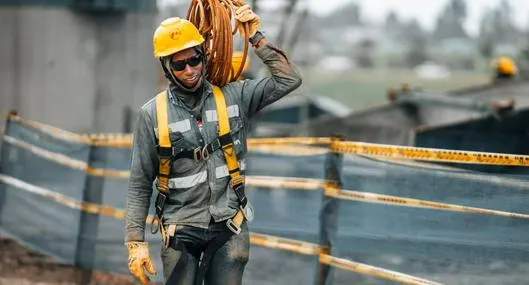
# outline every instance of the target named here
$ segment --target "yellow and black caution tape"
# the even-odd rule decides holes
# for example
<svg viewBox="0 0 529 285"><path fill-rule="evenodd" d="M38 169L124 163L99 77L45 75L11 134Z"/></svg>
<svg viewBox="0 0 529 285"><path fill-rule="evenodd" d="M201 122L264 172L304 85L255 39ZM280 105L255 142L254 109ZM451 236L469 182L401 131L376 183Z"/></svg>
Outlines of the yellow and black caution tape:
<svg viewBox="0 0 529 285"><path fill-rule="evenodd" d="M253 147L263 145L301 145L329 145L334 139L327 137L289 137L287 138L262 138L248 139L248 146Z"/></svg>
<svg viewBox="0 0 529 285"><path fill-rule="evenodd" d="M109 177L118 178L127 178L131 175L129 171L115 170L111 169L95 168L82 161L72 158L63 154L53 152L46 150L9 136L5 135L3 138L4 141L8 143L29 151L41 157L78 170L84 171L90 175L97 176Z"/></svg>
<svg viewBox="0 0 529 285"><path fill-rule="evenodd" d="M412 283L417 281L426 282L432 282L415 277L371 266L333 257L329 255L325 254L328 249L313 243L290 239L267 235L254 233L250 233L250 241L252 244L268 248L283 250L306 255L320 255L320 262L346 270L350 270L365 274L402 282L409 284L438 284L436 283ZM12 177L0 174L0 181L4 183L25 191L48 198L66 206L93 214L99 214L116 218L123 221L126 215L125 211L116 208L109 205L103 205L78 201L74 199L47 189L33 185ZM147 216L147 224L154 218L151 216Z"/></svg>
<svg viewBox="0 0 529 285"><path fill-rule="evenodd" d="M439 283L413 276L397 272L344 259L340 258L334 257L326 253L328 249L317 244L302 241L255 233L250 233L250 240L252 244L268 248L282 250L307 255L318 255L320 263L325 264L346 270L399 282L407 284L441 285Z"/></svg>
<svg viewBox="0 0 529 285"><path fill-rule="evenodd" d="M339 268L367 275L375 276L405 284L430 285L440 285L440 283L405 274L397 272L352 261L340 258L334 257L330 255L326 254L320 254L320 263L330 265Z"/></svg>
<svg viewBox="0 0 529 285"><path fill-rule="evenodd" d="M35 121L24 119L16 115L8 115L8 120L36 129L55 138L70 142L80 143L97 146L123 148L130 148L132 144L132 134L80 134L71 132Z"/></svg>
<svg viewBox="0 0 529 285"><path fill-rule="evenodd" d="M7 120L19 123L19 124L31 127L56 138L66 141L73 142L88 144L90 143L89 137L84 136L58 128L44 124L35 121L29 120L24 119L16 115L9 115Z"/></svg>
<svg viewBox="0 0 529 285"><path fill-rule="evenodd" d="M306 178L280 177L258 176L248 176L246 181L248 185L259 187L316 190L324 188L327 196L342 199L409 207L413 207L451 211L485 214L508 217L528 219L529 215L509 212L486 209L422 200L385 195L366 192L344 190L334 187L323 180ZM90 175L119 178L127 178L131 175L129 171L113 170L109 169L95 168L82 161L74 159L65 155L48 151L6 135L2 138L6 142L27 150L42 157L73 168L85 171Z"/></svg>
<svg viewBox="0 0 529 285"><path fill-rule="evenodd" d="M264 176L246 176L246 185L257 187L275 188L294 189L315 190L322 189L325 184L325 180L306 178L280 177Z"/></svg>
<svg viewBox="0 0 529 285"><path fill-rule="evenodd" d="M258 187L314 190L325 189L325 195L332 197L342 199L399 206L424 208L441 210L484 214L524 219L529 218L529 215L457 205L440 203L431 201L422 200L385 195L363 192L338 189L331 184L324 180L307 178L282 177L260 176L247 176L246 181L247 185ZM48 151L37 147L9 136L3 136L4 141L30 151L39 156L73 168L85 171L90 175L118 178L129 178L130 172L126 171L95 168L82 161L60 154Z"/></svg>
<svg viewBox="0 0 529 285"><path fill-rule="evenodd" d="M290 156L310 156L321 155L331 152L328 148L309 146L299 145L272 145L258 144L249 145L249 150L256 153L261 153L277 155Z"/></svg>
<svg viewBox="0 0 529 285"><path fill-rule="evenodd" d="M356 142L346 142L337 138L325 137L295 137L293 138L268 138L248 139L247 143L250 150L289 155L307 155L322 154L326 152L322 146L329 147L331 151L350 154L400 159L471 164L479 164L513 166L529 166L529 156L522 155L469 151L439 149L401 146ZM98 146L128 148L132 148L132 134L77 134L37 122L23 119L15 115L10 115L7 119L27 125L60 139ZM302 148L298 145L319 146L315 148Z"/></svg>
<svg viewBox="0 0 529 285"><path fill-rule="evenodd" d="M294 189L315 190L324 189L325 195L331 197L339 199L363 202L383 204L397 206L439 210L492 215L515 218L529 219L529 214L524 214L502 211L451 204L441 203L432 201L386 195L359 191L344 190L339 188L334 184L325 180L305 178L279 177L262 176L247 176L246 181L247 185L256 187Z"/></svg>
<svg viewBox="0 0 529 285"><path fill-rule="evenodd" d="M268 248L274 249L278 249L297 253L307 255L319 255L322 251L320 246L316 244L302 241L261 234L251 233L250 236L250 242L253 244Z"/></svg>
<svg viewBox="0 0 529 285"><path fill-rule="evenodd" d="M102 147L127 148L132 148L132 142L133 136L130 134L88 134L86 135L89 139L91 145Z"/></svg>
<svg viewBox="0 0 529 285"><path fill-rule="evenodd" d="M60 204L92 214L98 214L111 217L122 220L125 218L126 214L124 210L118 209L112 206L108 205L83 202L47 189L31 184L13 177L0 174L0 181L6 184L19 189L48 198ZM149 223L154 217L152 216L147 216L147 222Z"/></svg>
<svg viewBox="0 0 529 285"><path fill-rule="evenodd" d="M55 201L56 202L67 206L71 208L77 209L93 214L99 214L114 217L118 219L124 219L125 215L124 211L116 209L114 207L107 205L103 205L91 203L81 202L75 199L69 197L44 188L30 184L21 180L8 176L0 174L0 180L4 183L25 191L45 197Z"/></svg>
<svg viewBox="0 0 529 285"><path fill-rule="evenodd" d="M339 189L329 184L325 189L325 195L336 198L341 199L364 202L398 206L431 209L459 212L483 214L515 218L529 219L529 214L524 214L501 211L479 208L463 206L459 205L442 203L430 201L386 195L364 192Z"/></svg>
<svg viewBox="0 0 529 285"><path fill-rule="evenodd" d="M387 157L403 159L419 160L437 162L445 162L471 164L503 165L508 166L529 166L529 156L525 155L520 155L496 153L451 150L427 148L411 147L355 142L333 142L330 149L335 152L378 157Z"/></svg>

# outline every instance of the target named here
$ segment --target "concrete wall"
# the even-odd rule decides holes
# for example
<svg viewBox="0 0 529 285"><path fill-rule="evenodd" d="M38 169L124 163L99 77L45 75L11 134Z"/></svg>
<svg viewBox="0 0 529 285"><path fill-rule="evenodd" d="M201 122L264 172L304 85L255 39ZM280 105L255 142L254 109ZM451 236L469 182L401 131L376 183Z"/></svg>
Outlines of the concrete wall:
<svg viewBox="0 0 529 285"><path fill-rule="evenodd" d="M152 55L152 34L157 23L156 14L152 13L83 13L56 7L0 7L0 110L4 115L7 110L16 109L21 116L77 132L124 132L124 115L127 108L137 111L144 102L156 95L158 91L158 66Z"/></svg>

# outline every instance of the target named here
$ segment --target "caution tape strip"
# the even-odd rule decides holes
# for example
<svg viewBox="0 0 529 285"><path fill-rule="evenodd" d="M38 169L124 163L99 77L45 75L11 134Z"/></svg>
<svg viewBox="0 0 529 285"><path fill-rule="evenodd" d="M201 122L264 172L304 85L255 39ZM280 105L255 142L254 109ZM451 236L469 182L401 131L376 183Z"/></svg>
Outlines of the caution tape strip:
<svg viewBox="0 0 529 285"><path fill-rule="evenodd" d="M18 179L6 175L0 174L0 180L4 183L25 191L45 197L55 201L56 202L68 206L68 207L84 211L93 214L99 214L114 217L118 219L124 219L126 215L124 211L116 209L109 205L102 205L93 203L81 202L75 199L69 197L47 189L37 186L28 183Z"/></svg>
<svg viewBox="0 0 529 285"><path fill-rule="evenodd" d="M502 211L451 204L436 202L432 201L409 198L358 191L346 190L338 188L332 183L324 180L305 178L275 177L266 176L248 176L246 179L248 185L256 187L271 188L297 189L314 190L323 189L326 196L338 199L397 206L429 209L447 211L483 214L514 218L529 219L529 215L525 214Z"/></svg>
<svg viewBox="0 0 529 285"><path fill-rule="evenodd" d="M413 276L390 270L372 266L340 258L334 257L330 255L326 254L320 254L320 263L327 264L339 268L367 275L375 276L405 284L430 285L442 285L439 283L432 281Z"/></svg>
<svg viewBox="0 0 529 285"><path fill-rule="evenodd" d="M324 253L323 247L313 243L273 236L255 233L250 233L250 241L252 244L268 248L288 251L306 255L320 255L320 262L326 264L347 270L355 271L359 273L366 274L396 281L404 282L408 284L439 284L437 283L412 283L422 279L404 274L391 271L330 256ZM66 206L93 214L99 214L112 217L121 220L125 219L126 214L124 210L117 209L108 205L101 205L92 203L82 202L66 196L41 187L36 186L12 177L0 174L0 181L11 186L48 198ZM147 224L154 218L150 215L147 219ZM425 279L423 282L432 282Z"/></svg>
<svg viewBox="0 0 529 285"><path fill-rule="evenodd" d="M325 189L325 195L336 198L363 202L384 204L398 206L431 209L460 212L485 214L506 217L528 219L529 215L509 212L442 203L431 201L364 192L339 189L327 181L319 179L284 177L260 176L246 176L246 185L257 187L295 189L316 190ZM67 166L87 172L89 175L119 178L127 178L131 175L129 171L114 170L95 168L82 161L74 159L64 155L48 151L30 144L8 136L3 136L4 141L30 151L35 154L45 158Z"/></svg>
<svg viewBox="0 0 529 285"><path fill-rule="evenodd" d="M318 190L323 188L325 184L325 180L306 178L279 177L268 176L246 176L246 185L257 187L274 188L295 189L314 190Z"/></svg>
<svg viewBox="0 0 529 285"><path fill-rule="evenodd" d="M95 168L87 164L86 162L72 158L63 154L52 152L41 148L20 140L7 135L3 135L3 140L8 143L18 147L29 151L41 157L78 170L84 171L90 175L95 176L109 177L118 178L127 178L131 175L129 171L113 170L111 169Z"/></svg>
<svg viewBox="0 0 529 285"><path fill-rule="evenodd" d="M508 166L529 166L529 156L525 155L453 150L413 147L409 147L389 145L358 142L345 142L336 138L322 137L297 137L293 138L270 138L248 139L247 143L250 150L269 152L268 153L277 151L278 155L288 153L280 148L273 148L276 146L292 149L291 155L295 155L301 153L308 155L312 153L324 153L322 149L302 150L294 145L324 145L329 146L331 151L350 154L380 157L387 157L400 159L471 164L501 165ZM32 127L64 140L79 142L92 145L100 146L130 148L132 145L132 134L77 134L37 122L23 119L15 115L9 115L8 120L16 121Z"/></svg>
<svg viewBox="0 0 529 285"><path fill-rule="evenodd" d="M48 125L38 122L24 119L19 116L11 115L7 119L33 128L34 128L55 138L67 141L80 143L97 146L106 147L131 148L133 139L132 134L80 134L71 132ZM323 144L328 144L332 140L329 138L282 138L280 139L248 139L248 145L251 150L257 152L279 154L292 156L311 155L315 155L324 154L330 150L321 148L298 147L297 144L306 144L310 145ZM278 147L280 145L291 144L291 146Z"/></svg>
<svg viewBox="0 0 529 285"><path fill-rule="evenodd" d="M290 137L288 138L268 138L248 139L247 143L249 147L254 147L264 145L268 146L273 145L300 145L298 144L305 145L328 145L335 140L333 138L327 137Z"/></svg>
<svg viewBox="0 0 529 285"><path fill-rule="evenodd" d="M506 166L529 166L529 156L525 155L520 155L496 153L481 152L438 149L400 146L377 144L357 142L335 142L330 145L332 151L337 152L350 154L380 157L387 157L403 159L419 160L437 162L445 162L471 164L503 165Z"/></svg>
<svg viewBox="0 0 529 285"><path fill-rule="evenodd" d="M347 200L381 204L407 207L431 209L448 211L483 214L524 219L529 219L529 215L517 213L501 211L479 208L463 206L459 205L442 203L424 200L379 194L339 189L332 186L327 186L325 189L325 195L330 197Z"/></svg>
<svg viewBox="0 0 529 285"><path fill-rule="evenodd" d="M80 134L71 132L35 121L27 120L15 115L9 115L7 119L14 122L36 129L55 138L66 141L98 146L105 147L128 148L132 146L132 134Z"/></svg>
<svg viewBox="0 0 529 285"><path fill-rule="evenodd" d="M254 145L249 145L248 149L252 152L257 153L271 154L275 155L290 156L310 156L321 155L329 153L331 151L327 148L310 146L298 145L268 145L252 144Z"/></svg>
<svg viewBox="0 0 529 285"><path fill-rule="evenodd" d="M250 242L253 244L268 248L288 251L306 255L318 255L323 251L319 245L313 243L290 239L282 238L275 236L253 233L251 233L250 238Z"/></svg>
<svg viewBox="0 0 529 285"><path fill-rule="evenodd" d="M399 282L406 284L415 284L438 285L442 284L439 283L413 276L382 268L373 266L351 261L346 259L334 257L326 253L328 249L317 244L296 240L261 234L251 233L250 236L250 241L252 244L272 249L282 250L307 255L318 255L320 263L328 265L346 270Z"/></svg>

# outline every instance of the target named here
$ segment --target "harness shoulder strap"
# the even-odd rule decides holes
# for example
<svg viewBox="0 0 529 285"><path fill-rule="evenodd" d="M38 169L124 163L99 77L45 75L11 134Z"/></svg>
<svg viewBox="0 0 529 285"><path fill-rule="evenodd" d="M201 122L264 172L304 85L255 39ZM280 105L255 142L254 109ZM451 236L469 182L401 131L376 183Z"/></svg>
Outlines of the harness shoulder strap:
<svg viewBox="0 0 529 285"><path fill-rule="evenodd" d="M167 91L163 91L156 96L156 109L158 133L158 143L159 165L157 187L159 192L157 196L155 205L156 215L151 224L151 233L155 234L159 228L162 232L162 236L165 240L164 226L163 228L162 218L165 202L169 194L169 178L171 170L172 160L171 153L172 149L171 145L168 122L168 98ZM154 228L155 222L158 222L159 226L155 227Z"/></svg>
<svg viewBox="0 0 529 285"><path fill-rule="evenodd" d="M245 207L247 202L244 192L244 176L241 175L241 169L240 171L238 160L233 141L231 138L229 119L225 97L221 89L217 86L213 86L213 91L216 104L219 126L219 139L228 136L230 137L229 142L222 146L223 151L226 161L231 179L231 186L236 192L243 207ZM244 213L240 208L235 217L229 220L227 224L230 229L236 233L240 232L240 227L244 219ZM242 191L242 193L238 193L238 191Z"/></svg>
<svg viewBox="0 0 529 285"><path fill-rule="evenodd" d="M169 131L168 114L168 98L167 93L168 92L164 91L157 95L156 100L156 109L157 117L159 154L165 153L163 150L168 148L171 149L171 144ZM159 161L158 190L166 195L169 191L169 176L171 168L171 156L161 155L160 154Z"/></svg>

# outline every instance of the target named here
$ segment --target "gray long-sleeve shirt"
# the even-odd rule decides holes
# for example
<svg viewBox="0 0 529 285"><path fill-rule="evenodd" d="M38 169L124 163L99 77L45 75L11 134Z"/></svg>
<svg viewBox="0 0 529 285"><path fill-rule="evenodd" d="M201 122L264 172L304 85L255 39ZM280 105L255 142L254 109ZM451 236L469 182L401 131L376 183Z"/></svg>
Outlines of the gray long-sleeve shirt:
<svg viewBox="0 0 529 285"><path fill-rule="evenodd" d="M232 217L238 209L238 200L233 190L228 191L229 173L222 151L216 151L208 159L197 162L193 159L181 158L174 160L170 176L170 193L163 215L165 224L179 224L207 228L211 218L218 222ZM246 143L249 119L262 108L280 99L300 86L302 81L298 72L282 51L269 43L255 50L257 54L268 68L272 76L260 79L235 81L224 86L222 90L226 98L232 135L240 166L243 172L245 167ZM127 198L126 241L143 241L145 226L155 179L158 173L159 161L156 146L158 144L156 106L154 97L142 107L134 132L131 173ZM169 90L168 119L172 146L187 150L212 142L218 135L218 117L211 85L207 81L202 96L203 103L202 114L203 125L201 129L187 107L175 98L178 94L176 89Z"/></svg>

